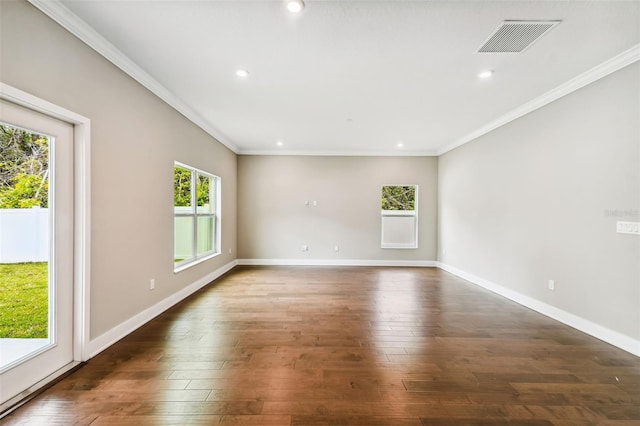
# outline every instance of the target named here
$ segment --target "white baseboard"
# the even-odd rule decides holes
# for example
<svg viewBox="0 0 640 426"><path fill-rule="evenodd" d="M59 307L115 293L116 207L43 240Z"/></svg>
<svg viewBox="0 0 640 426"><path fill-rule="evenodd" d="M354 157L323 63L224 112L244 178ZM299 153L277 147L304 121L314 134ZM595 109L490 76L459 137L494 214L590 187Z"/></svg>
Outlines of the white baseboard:
<svg viewBox="0 0 640 426"><path fill-rule="evenodd" d="M184 299L230 270L238 264L236 260L227 264L208 274L195 282L166 298L129 319L89 342L86 352L89 358L93 357L154 318Z"/></svg>
<svg viewBox="0 0 640 426"><path fill-rule="evenodd" d="M238 265L267 266L385 266L408 267L437 267L437 261L422 261L400 260L371 260L349 259L237 259Z"/></svg>
<svg viewBox="0 0 640 426"><path fill-rule="evenodd" d="M446 264L437 261L438 267L459 277L484 288L560 322L599 339L639 357L640 357L640 341L570 313L558 308L489 281Z"/></svg>
<svg viewBox="0 0 640 426"><path fill-rule="evenodd" d="M294 266L392 266L419 267L436 267L437 261L396 261L374 260L319 260L297 259L238 259L227 264L207 275L195 282L136 315L89 342L86 349L87 359L91 358L104 350L143 325L206 285L238 265L271 265Z"/></svg>
<svg viewBox="0 0 640 426"><path fill-rule="evenodd" d="M443 263L435 261L358 260L314 259L237 259L208 274L180 291L164 299L155 305L145 310L89 342L87 349L88 358L91 358L195 292L238 265L281 266L387 266L410 267L437 267L531 309L635 355L640 357L640 341L535 299Z"/></svg>

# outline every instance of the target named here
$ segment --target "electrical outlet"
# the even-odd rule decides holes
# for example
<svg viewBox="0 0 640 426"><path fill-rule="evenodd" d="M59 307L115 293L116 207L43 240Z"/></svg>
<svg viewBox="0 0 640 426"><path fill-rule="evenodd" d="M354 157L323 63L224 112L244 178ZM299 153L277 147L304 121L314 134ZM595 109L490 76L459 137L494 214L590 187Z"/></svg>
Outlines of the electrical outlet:
<svg viewBox="0 0 640 426"><path fill-rule="evenodd" d="M339 252L340 248L339 245L335 245L334 247L334 251L337 252Z"/></svg>
<svg viewBox="0 0 640 426"><path fill-rule="evenodd" d="M548 283L548 289L552 291L556 290L555 289L555 281L553 280L549 280Z"/></svg>
<svg viewBox="0 0 640 426"><path fill-rule="evenodd" d="M306 245L303 245L302 244L301 249L303 252L307 252L309 249L310 248Z"/></svg>
<svg viewBox="0 0 640 426"><path fill-rule="evenodd" d="M149 288L150 290L154 290L155 288L155 279L151 279L150 281Z"/></svg>
<svg viewBox="0 0 640 426"><path fill-rule="evenodd" d="M230 254L232 254L232 250L230 247L228 250L229 255Z"/></svg>

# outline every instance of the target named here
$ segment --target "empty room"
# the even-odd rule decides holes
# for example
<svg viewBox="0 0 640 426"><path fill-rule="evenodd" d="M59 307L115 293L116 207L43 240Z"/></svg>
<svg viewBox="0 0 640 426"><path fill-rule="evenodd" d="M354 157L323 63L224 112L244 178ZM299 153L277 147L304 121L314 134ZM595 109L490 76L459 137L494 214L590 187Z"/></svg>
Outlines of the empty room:
<svg viewBox="0 0 640 426"><path fill-rule="evenodd" d="M640 424L640 1L321 0L0 0L0 424L12 425L614 425Z"/></svg>

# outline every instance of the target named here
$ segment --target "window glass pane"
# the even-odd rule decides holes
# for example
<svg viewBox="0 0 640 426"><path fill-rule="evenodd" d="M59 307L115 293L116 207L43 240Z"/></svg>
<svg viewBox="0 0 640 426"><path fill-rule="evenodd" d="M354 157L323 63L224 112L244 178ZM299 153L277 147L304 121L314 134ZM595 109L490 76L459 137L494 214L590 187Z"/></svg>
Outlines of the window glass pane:
<svg viewBox="0 0 640 426"><path fill-rule="evenodd" d="M220 178L210 174L176 162L174 166L174 256L175 270L181 270L185 267L219 251L219 210L218 202Z"/></svg>
<svg viewBox="0 0 640 426"><path fill-rule="evenodd" d="M186 217L174 217L174 262L177 263L183 260L192 258L196 255L193 253L194 243L193 245L194 231L194 218L190 216Z"/></svg>
<svg viewBox="0 0 640 426"><path fill-rule="evenodd" d="M192 172L189 170L175 165L174 170L174 207L175 213L191 213L191 186Z"/></svg>
<svg viewBox="0 0 640 426"><path fill-rule="evenodd" d="M210 176L199 174L197 174L196 186L197 206L197 213L213 213L213 201L215 201L213 194L214 187L213 180Z"/></svg>
<svg viewBox="0 0 640 426"><path fill-rule="evenodd" d="M200 255L207 252L212 251L214 247L214 216L199 216L197 220L198 220L197 237L197 254Z"/></svg>
<svg viewBox="0 0 640 426"><path fill-rule="evenodd" d="M382 210L400 210L411 211L415 210L415 200L416 186L383 186L382 190L381 207Z"/></svg>
<svg viewBox="0 0 640 426"><path fill-rule="evenodd" d="M49 276L50 248L51 241L50 222L53 206L49 205L49 183L50 139L46 136L0 123L0 308L0 339L16 339L15 342L32 342L28 345L12 344L7 340L8 352L3 352L0 357L0 369L29 355L49 344L50 331L56 322L49 322L56 316L50 315L55 286L50 286L56 276Z"/></svg>
<svg viewBox="0 0 640 426"><path fill-rule="evenodd" d="M386 248L409 249L418 247L417 240L417 228L418 224L417 209L417 185L390 185L382 187L381 198L382 230L381 247Z"/></svg>
<svg viewBox="0 0 640 426"><path fill-rule="evenodd" d="M382 241L383 247L389 248L393 247L402 248L416 247L415 216L382 216Z"/></svg>

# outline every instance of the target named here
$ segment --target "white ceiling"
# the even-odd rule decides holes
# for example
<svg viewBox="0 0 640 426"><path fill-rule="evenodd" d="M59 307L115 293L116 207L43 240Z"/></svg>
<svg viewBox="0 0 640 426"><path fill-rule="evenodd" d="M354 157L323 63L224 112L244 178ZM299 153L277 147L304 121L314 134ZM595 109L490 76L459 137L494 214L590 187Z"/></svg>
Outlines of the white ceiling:
<svg viewBox="0 0 640 426"><path fill-rule="evenodd" d="M437 155L518 115L563 84L630 49L637 49L640 42L640 1L388 1L306 0L306 7L300 15L289 14L282 0L165 0L147 1L63 0L55 5L70 25L123 62L132 61L147 84L195 122L238 153L257 153L379 155ZM503 20L562 20L560 24L522 54L488 54L474 53ZM490 80L479 80L476 75L487 68L496 71ZM234 74L239 67L250 71L249 78L241 79ZM84 24L88 25L113 46L93 34ZM31 0L38 7L50 2ZM275 146L280 139L285 146Z"/></svg>

